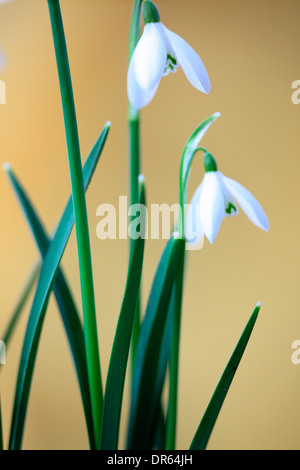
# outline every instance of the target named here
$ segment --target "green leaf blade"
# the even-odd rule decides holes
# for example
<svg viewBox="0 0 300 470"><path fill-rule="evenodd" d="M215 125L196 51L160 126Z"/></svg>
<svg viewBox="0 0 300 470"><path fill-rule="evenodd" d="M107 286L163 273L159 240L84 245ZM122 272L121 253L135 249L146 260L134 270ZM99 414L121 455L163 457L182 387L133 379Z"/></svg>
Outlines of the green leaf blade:
<svg viewBox="0 0 300 470"><path fill-rule="evenodd" d="M153 421L158 404L153 399L157 383L156 379L160 363L160 356L163 337L174 280L176 277L179 264L185 248L185 241L181 238L175 238L173 235L168 242L163 253L155 275L150 294L145 316L142 324L136 354L133 376L131 407L130 419L129 424L127 448L131 450L141 449L147 449L151 438L151 434L153 430Z"/></svg>
<svg viewBox="0 0 300 470"><path fill-rule="evenodd" d="M240 338L228 363L223 373L211 399L205 412L191 444L190 450L203 450L205 449L223 404L232 382L245 350L252 332L260 310L260 303L258 303L255 308Z"/></svg>
<svg viewBox="0 0 300 470"><path fill-rule="evenodd" d="M82 324L69 288L64 275L62 269L58 268L53 288L66 332L74 362L81 393L85 414L90 443L91 447L95 447L93 432L93 427L91 417L91 407L88 383L87 368ZM50 241L40 220L32 204L23 188L11 168L7 166L6 171L19 202L37 245L43 258L45 257L50 244Z"/></svg>
<svg viewBox="0 0 300 470"><path fill-rule="evenodd" d="M187 141L183 152L181 160L180 177L181 182L183 186L185 186L189 173L191 164L196 150L199 144L206 132L210 126L221 114L217 112L212 115L202 122L193 132Z"/></svg>
<svg viewBox="0 0 300 470"><path fill-rule="evenodd" d="M59 0L48 0L48 6L59 82L66 140L74 214L75 218L76 243L77 247L81 296L83 315L85 348L86 352L94 431L97 443L100 443L100 425L102 416L103 400L103 393L100 358L98 339L95 299L91 252L87 210L81 160L81 155L76 113L68 54L61 10Z"/></svg>
<svg viewBox="0 0 300 470"><path fill-rule="evenodd" d="M38 278L40 271L42 263L40 259L35 262L23 286L16 304L11 314L7 325L4 332L1 336L2 337L7 349L18 322L24 309L25 305L34 286Z"/></svg>
<svg viewBox="0 0 300 470"><path fill-rule="evenodd" d="M13 450L19 449L21 445L28 402L36 355L49 298L59 266L60 262L69 238L74 222L74 214L73 210L72 199L70 198L61 219L53 239L47 251L40 275L29 318L25 335L18 373L10 435L9 448ZM84 166L83 172L85 187L86 190L98 162L106 140L110 125L108 122L92 150Z"/></svg>
<svg viewBox="0 0 300 470"><path fill-rule="evenodd" d="M206 132L214 121L220 116L220 112L216 112L201 123L198 126L193 132L188 139L184 147L181 158L180 171L179 181L180 199L180 204L183 211L186 202L187 184L190 172L191 165L196 151L199 144Z"/></svg>
<svg viewBox="0 0 300 470"><path fill-rule="evenodd" d="M101 441L101 450L117 450L118 444L118 436L124 383L134 320L135 311L141 279L142 271L144 248L144 237L142 236L133 241L132 252L124 295L114 340L106 382L104 400ZM140 186L140 204L145 204L144 193L144 187L143 182ZM141 224L145 227L145 222Z"/></svg>

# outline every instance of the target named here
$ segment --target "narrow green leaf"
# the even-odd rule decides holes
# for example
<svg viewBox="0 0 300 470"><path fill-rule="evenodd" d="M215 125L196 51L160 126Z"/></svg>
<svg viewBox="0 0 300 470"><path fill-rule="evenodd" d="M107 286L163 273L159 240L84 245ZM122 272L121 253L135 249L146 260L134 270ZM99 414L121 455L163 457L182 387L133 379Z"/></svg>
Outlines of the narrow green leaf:
<svg viewBox="0 0 300 470"><path fill-rule="evenodd" d="M88 220L81 160L81 156L76 113L68 54L60 5L59 0L48 0L48 5L60 88L68 157L74 214L79 271L83 317L85 346L87 361L88 376L90 388L93 422L96 442L100 443L100 431L103 403L103 393L98 338L94 288L90 242Z"/></svg>
<svg viewBox="0 0 300 470"><path fill-rule="evenodd" d="M41 332L49 298L57 271L74 223L74 214L73 210L72 199L70 198L48 250L42 267L26 330L20 362L17 380L11 428L10 437L9 448L16 450L20 448L22 440L26 413L31 383L38 346ZM108 123L104 129L92 150L83 168L83 176L86 189L90 181L102 151L110 126Z"/></svg>
<svg viewBox="0 0 300 470"><path fill-rule="evenodd" d="M140 112L132 107L132 106L129 102L128 115L128 134L129 140L128 157L129 179L129 195L130 205L138 203L139 198L138 177L140 170L140 161L141 157L140 152ZM134 0L129 31L129 45L128 50L130 59L135 48L141 36L141 26L142 8L143 0ZM135 353L140 329L141 305L141 292L139 292L136 305L136 309L131 338L131 363L134 364ZM130 256L133 249L133 242L131 239L130 248Z"/></svg>
<svg viewBox="0 0 300 470"><path fill-rule="evenodd" d="M144 319L142 323L136 354L133 373L132 396L127 445L128 449L147 449L153 429L155 412L158 403L155 403L153 399L156 386L156 379L159 366L161 348L168 309L174 281L177 274L178 267L180 260L184 253L185 241L172 235L165 248L157 269L152 286Z"/></svg>
<svg viewBox="0 0 300 470"><path fill-rule="evenodd" d="M141 20L142 6L143 0L134 0L134 3L132 11L130 27L129 36L129 61L135 48L140 38Z"/></svg>
<svg viewBox="0 0 300 470"><path fill-rule="evenodd" d="M7 348L17 324L23 310L34 285L38 278L40 271L42 262L39 258L33 266L28 276L22 289L18 300L12 312L5 330L1 336Z"/></svg>
<svg viewBox="0 0 300 470"><path fill-rule="evenodd" d="M206 410L191 444L190 450L204 450L206 447L212 431L233 379L250 337L260 309L260 303L258 303L253 312L241 336L229 361L224 371L212 397Z"/></svg>
<svg viewBox="0 0 300 470"><path fill-rule="evenodd" d="M166 431L166 450L174 450L176 446L177 417L178 387L179 363L180 331L182 307L184 273L184 255L180 259L180 264L174 284L173 291L174 299L172 303L173 305L173 318L171 336L170 361L169 366L169 392Z"/></svg>
<svg viewBox="0 0 300 470"><path fill-rule="evenodd" d="M175 316L177 309L181 307L181 303L177 306L178 297L179 293L176 288L178 286L176 280L175 280L170 301L161 347L158 369L157 368L156 382L154 391L153 400L157 405L154 413L153 426L149 443L148 448L162 449L166 449L165 444L166 446L165 440L167 436L167 425L162 404L162 397L163 387L165 383L167 370L170 359L171 346L174 327Z"/></svg>
<svg viewBox="0 0 300 470"><path fill-rule="evenodd" d="M188 139L185 145L182 155L181 160L180 175L180 179L184 187L185 186L187 179L189 175L190 168L194 155L195 151L199 145L201 140L210 126L221 114L217 112L205 120L196 128Z"/></svg>
<svg viewBox="0 0 300 470"><path fill-rule="evenodd" d="M101 450L117 450L118 446L118 436L123 393L124 384L129 352L136 305L137 301L142 271L144 247L144 237L142 233L140 238L133 240L132 253L127 278L126 286L113 344L106 382L104 401L101 442ZM140 181L140 204L145 205L144 192L144 183ZM146 220L140 224L145 228Z"/></svg>
<svg viewBox="0 0 300 470"><path fill-rule="evenodd" d="M155 388L153 398L154 402L158 404L154 413L153 428L151 432L151 436L148 448L165 449L166 427L166 421L162 404L162 395L163 389L166 379L167 370L170 356L172 336L175 307L174 302L175 304L176 290L175 292L176 281L173 287L163 336L158 367L157 371Z"/></svg>
<svg viewBox="0 0 300 470"><path fill-rule="evenodd" d="M194 131L188 139L184 147L181 158L180 171L179 183L180 197L180 204L183 212L183 210L186 203L187 184L191 166L196 150L201 140L210 126L221 114L217 112L212 115L202 122Z"/></svg>
<svg viewBox="0 0 300 470"><path fill-rule="evenodd" d="M88 382L86 357L82 324L69 288L61 267L57 272L53 288L65 328L73 358L81 393L85 414L89 438L91 447L95 448L91 410L90 396ZM50 241L40 220L32 204L16 176L10 167L6 166L6 171L11 183L25 216L25 218L29 225L42 257L45 258L48 249L50 244Z"/></svg>
<svg viewBox="0 0 300 470"><path fill-rule="evenodd" d="M131 57L138 42L141 36L141 28L142 10L143 0L134 0L131 17L129 32L128 57L130 62ZM129 123L135 121L139 122L140 118L140 112L132 107L132 106L129 102ZM137 177L139 173L135 173L135 177ZM129 161L130 165L134 162ZM132 180L133 185L135 180ZM131 176L134 176L133 172Z"/></svg>
<svg viewBox="0 0 300 470"><path fill-rule="evenodd" d="M140 163L140 133L139 128L140 126L138 117L135 119L129 121L129 145L130 149L129 154L130 155L129 162L130 176L129 180L130 194L130 206L138 203L139 197L138 177L139 173ZM132 365L134 362L135 353L137 345L140 327L140 323L141 309L140 293L139 293L136 305L136 310L133 327L131 343L131 359ZM130 239L130 251L129 255L130 257L133 249L134 240Z"/></svg>
<svg viewBox="0 0 300 470"><path fill-rule="evenodd" d="M155 421L155 426L153 432L153 436L151 439L151 448L154 449L161 450L165 450L166 430L166 421L162 404L160 401L158 408L158 411L156 412Z"/></svg>

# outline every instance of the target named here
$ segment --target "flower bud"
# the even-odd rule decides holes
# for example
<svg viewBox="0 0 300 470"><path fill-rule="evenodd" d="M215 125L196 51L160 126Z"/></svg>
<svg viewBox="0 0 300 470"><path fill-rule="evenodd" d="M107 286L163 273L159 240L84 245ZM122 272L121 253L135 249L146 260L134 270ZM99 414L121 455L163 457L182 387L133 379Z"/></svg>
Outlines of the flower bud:
<svg viewBox="0 0 300 470"><path fill-rule="evenodd" d="M204 162L205 172L214 172L218 171L217 169L217 165L216 161L212 155L208 152L207 151L204 155Z"/></svg>
<svg viewBox="0 0 300 470"><path fill-rule="evenodd" d="M160 22L160 17L159 12L157 8L153 2L149 0L144 1L143 11L143 15L145 24L150 23L156 23Z"/></svg>

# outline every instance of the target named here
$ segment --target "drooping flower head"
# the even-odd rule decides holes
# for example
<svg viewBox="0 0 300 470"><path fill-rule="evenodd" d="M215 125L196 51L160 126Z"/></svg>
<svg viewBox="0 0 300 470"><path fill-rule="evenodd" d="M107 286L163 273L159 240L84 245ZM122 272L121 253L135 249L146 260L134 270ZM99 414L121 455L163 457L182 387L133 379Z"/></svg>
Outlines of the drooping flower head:
<svg viewBox="0 0 300 470"><path fill-rule="evenodd" d="M187 212L185 223L185 237L191 249L199 248L204 244L204 234L212 245L219 230L223 218L238 214L238 205L255 225L266 231L270 228L267 216L259 203L247 189L237 182L225 176L218 171L216 161L209 152L205 152L204 157L205 174L203 180L195 192L193 196Z"/></svg>
<svg viewBox="0 0 300 470"><path fill-rule="evenodd" d="M140 109L145 106L151 101L155 94L162 76L168 75L170 71L174 74L180 65L187 78L195 88L205 93L209 93L210 89L210 82L205 68L198 54L179 36L165 27L160 21L160 16L157 8L151 0L145 0L143 8L143 15L145 24L143 33L132 55L128 69L127 82L128 97L131 104L135 109Z"/></svg>

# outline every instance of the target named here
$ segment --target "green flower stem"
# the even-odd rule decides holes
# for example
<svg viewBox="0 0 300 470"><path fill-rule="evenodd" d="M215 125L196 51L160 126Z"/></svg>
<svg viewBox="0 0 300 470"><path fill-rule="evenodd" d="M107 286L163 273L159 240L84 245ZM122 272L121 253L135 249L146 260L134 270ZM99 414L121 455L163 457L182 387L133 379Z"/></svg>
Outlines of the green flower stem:
<svg viewBox="0 0 300 470"><path fill-rule="evenodd" d="M140 113L129 104L128 118L129 136L129 194L130 206L139 202L139 190L138 179L140 172ZM142 9L142 0L135 0L132 15L129 36L129 61L136 46L141 34L140 29ZM131 359L132 365L133 365L140 327L140 291L137 300L136 309L132 333ZM133 244L132 242L130 245L130 259L132 254Z"/></svg>
<svg viewBox="0 0 300 470"><path fill-rule="evenodd" d="M181 212L182 216L178 230L183 238L184 234L184 206L186 202L187 192L187 187L190 171L191 165L194 157L197 151L203 151L205 154L207 151L204 147L200 147L199 144L201 140L212 123L220 116L220 112L216 112L208 118L201 123L194 131L190 136L188 140L185 145L181 158L180 168L179 175L179 203L181 208Z"/></svg>
<svg viewBox="0 0 300 470"><path fill-rule="evenodd" d="M100 444L100 427L103 403L103 390L102 386L96 318L92 268L88 223L80 151L77 123L70 71L67 50L61 13L59 0L48 0L48 4L52 29L57 64L60 87L67 145L75 222L80 277L83 313L84 325L84 334L92 408L95 437L95 441Z"/></svg>
<svg viewBox="0 0 300 470"><path fill-rule="evenodd" d="M129 61L130 59L132 54L140 38L141 30L141 26L142 8L143 0L134 0L134 3L133 7L130 27L129 36Z"/></svg>
<svg viewBox="0 0 300 470"><path fill-rule="evenodd" d="M179 360L180 334L183 286L184 270L184 264L185 244L184 244L181 258L179 263L178 270L173 289L174 302L173 303L174 307L171 342L170 361L170 370L168 411L167 415L166 434L166 450L175 450L176 446L177 409L178 395L178 382Z"/></svg>
<svg viewBox="0 0 300 470"><path fill-rule="evenodd" d="M180 172L179 194L179 202L181 213L181 217L180 222L178 228L177 228L182 237L184 236L185 230L184 226L186 197L187 192L187 188L188 178L184 178L182 174L183 172L183 160L182 158ZM190 162L190 166L194 157L197 152L201 151L205 153L208 153L207 149L199 146L192 153L192 157Z"/></svg>
<svg viewBox="0 0 300 470"><path fill-rule="evenodd" d="M166 449L171 450L175 450L176 440L177 410L178 382L179 358L180 332L182 297L184 274L184 248L176 279L174 283L173 292L174 299L173 306L173 326L171 343L170 364L169 398L166 435ZM189 138L184 148L181 159L179 175L179 202L181 210L181 215L177 229L182 239L184 239L185 230L184 225L184 221L185 215L184 211L187 197L187 186L190 169L195 153L199 151L207 152L206 148L198 146L200 141L211 124L220 114L215 113L200 124L195 130Z"/></svg>
<svg viewBox="0 0 300 470"><path fill-rule="evenodd" d="M138 203L138 178L140 171L140 162L139 139L139 119L138 117L135 119L129 119L129 133L130 143L129 156L130 178L130 205ZM136 310L133 324L132 335L131 357L132 367L133 366L140 328L140 312L141 294L139 288L139 292L137 297ZM133 249L133 244L134 240L130 240L130 260L131 260Z"/></svg>
<svg viewBox="0 0 300 470"><path fill-rule="evenodd" d="M132 118L132 113L130 113L129 118L129 162L130 166L129 170L130 172L129 176L130 180L130 204L134 204L138 203L139 198L139 194L138 177L140 173L140 120L138 115L134 118Z"/></svg>

